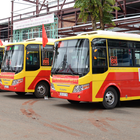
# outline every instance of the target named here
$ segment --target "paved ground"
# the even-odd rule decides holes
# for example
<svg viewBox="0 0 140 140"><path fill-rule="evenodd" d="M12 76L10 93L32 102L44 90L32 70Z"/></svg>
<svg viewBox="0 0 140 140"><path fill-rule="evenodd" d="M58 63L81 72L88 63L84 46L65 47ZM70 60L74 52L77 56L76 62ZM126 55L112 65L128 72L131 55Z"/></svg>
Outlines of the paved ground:
<svg viewBox="0 0 140 140"><path fill-rule="evenodd" d="M112 110L108 110L102 109L102 106L98 103L81 103L77 105L72 105L65 100L62 99L50 98L47 100L34 98L32 95L27 95L23 97L19 97L19 96L12 92L0 92L0 140L21 140L25 139L30 140L140 140L140 100L138 101L125 102L121 103L121 107L118 107Z"/></svg>

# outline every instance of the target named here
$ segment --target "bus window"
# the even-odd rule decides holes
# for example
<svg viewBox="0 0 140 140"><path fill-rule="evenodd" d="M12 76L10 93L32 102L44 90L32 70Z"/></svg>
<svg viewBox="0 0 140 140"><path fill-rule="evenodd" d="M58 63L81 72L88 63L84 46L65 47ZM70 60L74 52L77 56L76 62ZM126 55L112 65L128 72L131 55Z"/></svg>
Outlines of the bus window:
<svg viewBox="0 0 140 140"><path fill-rule="evenodd" d="M93 52L93 66L106 66L106 48L97 48L99 49L94 49Z"/></svg>
<svg viewBox="0 0 140 140"><path fill-rule="evenodd" d="M71 39L73 40L60 41L55 43L55 51L53 65L51 70L53 74L60 73L58 74L64 73L70 75L76 74L80 76L86 75L89 71L89 40L87 39Z"/></svg>
<svg viewBox="0 0 140 140"><path fill-rule="evenodd" d="M132 48L133 46L133 41L117 40L115 39L108 39L108 46L111 47L120 48L118 47L125 48Z"/></svg>
<svg viewBox="0 0 140 140"><path fill-rule="evenodd" d="M51 66L52 65L53 55L53 45L47 45L43 48L41 45L41 65L44 66Z"/></svg>
<svg viewBox="0 0 140 140"><path fill-rule="evenodd" d="M134 42L134 49L135 47L134 51L135 61L134 59L135 65L136 66L138 66L139 68L140 64L140 43L138 42Z"/></svg>
<svg viewBox="0 0 140 140"><path fill-rule="evenodd" d="M24 50L24 45L19 45L13 44L15 45L9 45L5 47L5 51L2 63L1 72L13 72L18 73L23 70L23 62L24 64L23 60Z"/></svg>
<svg viewBox="0 0 140 140"><path fill-rule="evenodd" d="M30 71L37 70L40 68L39 57L39 45L35 44L31 44L27 46L26 57L26 71Z"/></svg>
<svg viewBox="0 0 140 140"><path fill-rule="evenodd" d="M103 72L107 71L107 62L106 47L106 39L94 39L92 42L92 70L94 74L97 73L105 73Z"/></svg>
<svg viewBox="0 0 140 140"><path fill-rule="evenodd" d="M135 55L135 60L136 66L140 66L140 50L136 49L134 53Z"/></svg>
<svg viewBox="0 0 140 140"><path fill-rule="evenodd" d="M129 48L132 47L133 42L129 42L129 45L127 41L115 40L108 40L109 52L109 62L110 66L117 66L121 67L120 66L124 67L133 66L132 53L132 49ZM117 43L117 47L116 45ZM124 48L125 47L127 48Z"/></svg>

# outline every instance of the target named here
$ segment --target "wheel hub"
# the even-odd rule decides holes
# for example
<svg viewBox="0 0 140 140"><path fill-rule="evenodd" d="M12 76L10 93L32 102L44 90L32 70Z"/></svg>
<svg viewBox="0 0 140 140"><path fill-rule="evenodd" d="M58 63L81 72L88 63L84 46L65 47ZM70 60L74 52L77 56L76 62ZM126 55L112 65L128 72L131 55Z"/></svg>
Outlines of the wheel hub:
<svg viewBox="0 0 140 140"><path fill-rule="evenodd" d="M105 99L106 103L109 105L113 104L115 99L114 94L110 91L109 90L106 94Z"/></svg>
<svg viewBox="0 0 140 140"><path fill-rule="evenodd" d="M42 86L38 86L37 92L40 94L43 94L41 95L45 94L45 87L41 85Z"/></svg>

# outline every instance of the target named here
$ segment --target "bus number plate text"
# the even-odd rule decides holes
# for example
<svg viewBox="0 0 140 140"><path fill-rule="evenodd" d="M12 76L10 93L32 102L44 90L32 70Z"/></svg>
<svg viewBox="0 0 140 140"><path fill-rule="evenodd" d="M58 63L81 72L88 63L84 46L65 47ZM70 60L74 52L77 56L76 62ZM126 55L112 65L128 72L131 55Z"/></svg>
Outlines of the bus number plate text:
<svg viewBox="0 0 140 140"><path fill-rule="evenodd" d="M67 97L68 95L68 93L64 93L60 92L60 96L63 96Z"/></svg>
<svg viewBox="0 0 140 140"><path fill-rule="evenodd" d="M3 87L8 88L10 87L6 85Z"/></svg>

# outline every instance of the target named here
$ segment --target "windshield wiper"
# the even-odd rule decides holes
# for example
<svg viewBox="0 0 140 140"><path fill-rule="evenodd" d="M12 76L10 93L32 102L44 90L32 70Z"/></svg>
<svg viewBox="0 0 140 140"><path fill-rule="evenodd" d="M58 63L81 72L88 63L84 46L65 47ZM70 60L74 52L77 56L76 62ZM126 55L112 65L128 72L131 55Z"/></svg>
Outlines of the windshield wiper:
<svg viewBox="0 0 140 140"><path fill-rule="evenodd" d="M61 69L59 68L55 69L55 67L52 71L53 74L57 74L57 72Z"/></svg>
<svg viewBox="0 0 140 140"><path fill-rule="evenodd" d="M55 75L60 69L61 71L65 70L65 69L67 62L67 54L65 54L63 60L59 65L58 68L55 69L54 67L54 71L51 72L54 72Z"/></svg>
<svg viewBox="0 0 140 140"><path fill-rule="evenodd" d="M71 69L71 65L68 65L67 71L68 70L70 70L70 72L73 76L75 74L72 68Z"/></svg>
<svg viewBox="0 0 140 140"><path fill-rule="evenodd" d="M16 72L16 69L15 71L13 67L11 67L11 71L14 72Z"/></svg>

